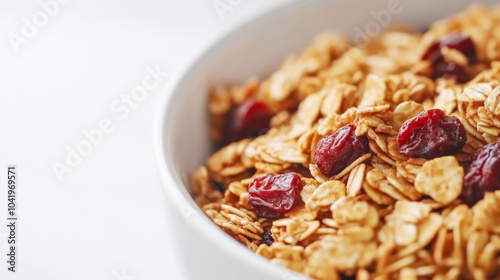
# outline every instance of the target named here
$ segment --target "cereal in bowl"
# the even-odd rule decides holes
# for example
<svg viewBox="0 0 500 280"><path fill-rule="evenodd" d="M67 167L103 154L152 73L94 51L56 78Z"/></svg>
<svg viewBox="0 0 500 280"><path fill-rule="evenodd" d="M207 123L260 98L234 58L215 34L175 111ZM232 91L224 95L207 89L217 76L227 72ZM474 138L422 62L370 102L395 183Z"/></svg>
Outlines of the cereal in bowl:
<svg viewBox="0 0 500 280"><path fill-rule="evenodd" d="M401 29L387 31L361 45L353 46L347 38L338 34L325 34L318 37L300 54L291 56L263 82L253 78L241 86L218 88L211 93L208 106L211 117L210 135L220 147L193 175L194 198L209 218L223 230L251 250L277 264L316 279L496 279L500 278L500 9L474 7L461 14L435 23L423 34Z"/></svg>

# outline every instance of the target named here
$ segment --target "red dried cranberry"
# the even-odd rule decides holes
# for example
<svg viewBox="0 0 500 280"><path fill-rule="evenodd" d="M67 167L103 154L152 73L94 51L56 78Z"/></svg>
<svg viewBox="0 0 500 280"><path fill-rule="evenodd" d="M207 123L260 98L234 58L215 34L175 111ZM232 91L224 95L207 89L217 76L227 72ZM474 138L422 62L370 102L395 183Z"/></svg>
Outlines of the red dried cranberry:
<svg viewBox="0 0 500 280"><path fill-rule="evenodd" d="M270 121L273 115L267 106L262 102L250 99L229 111L227 117L223 135L224 136L223 143L226 144L246 138L254 138L267 132L270 127Z"/></svg>
<svg viewBox="0 0 500 280"><path fill-rule="evenodd" d="M271 233L270 228L266 228L263 233L261 237L262 237L260 244L265 244L269 246L274 242L274 240Z"/></svg>
<svg viewBox="0 0 500 280"><path fill-rule="evenodd" d="M441 53L441 48L446 47L457 50L463 53L468 59L469 64L475 64L477 61L477 55L474 44L469 36L457 33L453 33L445 36L439 41L431 45L423 55L422 59L431 61L433 70L432 77L434 79L441 77L448 79L452 79L455 78L460 83L466 83L470 78L465 70L460 66L454 63L448 62L445 61Z"/></svg>
<svg viewBox="0 0 500 280"><path fill-rule="evenodd" d="M399 152L410 157L425 158L430 159L442 156L449 155L459 152L465 144L467 138L464 126L459 119L453 116L447 116L441 109L433 109L424 111L415 117L406 121L402 126L399 131L397 139Z"/></svg>
<svg viewBox="0 0 500 280"><path fill-rule="evenodd" d="M226 192L225 191L225 186L222 182L216 181L212 181L211 184L212 189L216 190L222 193Z"/></svg>
<svg viewBox="0 0 500 280"><path fill-rule="evenodd" d="M444 62L444 61L440 63L437 63L434 67L432 75L432 79L436 79L442 77L446 79L455 79L459 83L464 83L469 82L470 78L468 74L463 67L460 66L455 63L449 62Z"/></svg>
<svg viewBox="0 0 500 280"><path fill-rule="evenodd" d="M441 50L440 52L441 46L439 41L438 41L429 46L428 48L422 57L422 60L428 60L432 63L434 63L440 59L442 59Z"/></svg>
<svg viewBox="0 0 500 280"><path fill-rule="evenodd" d="M455 33L444 36L438 42L436 42L429 47L421 59L425 60L429 60L434 63L442 59L441 50L442 47L447 47L451 49L455 49L463 53L468 59L470 64L475 64L477 61L477 55L476 50L474 44L472 40L469 36L458 33Z"/></svg>
<svg viewBox="0 0 500 280"><path fill-rule="evenodd" d="M360 136L356 136L355 133L356 127L353 125L346 125L341 128L331 135L329 135L320 140L314 154L314 159L320 171L325 175L330 177L336 175L361 156L369 152L368 139L366 135Z"/></svg>
<svg viewBox="0 0 500 280"><path fill-rule="evenodd" d="M270 174L263 175L254 179L249 186L249 193L247 199L247 201L260 218L277 219L282 217L295 206L298 201L303 186L300 175L293 173L288 173L274 176Z"/></svg>
<svg viewBox="0 0 500 280"><path fill-rule="evenodd" d="M483 198L485 193L500 190L500 142L492 143L485 146L474 154L473 162L465 176L463 185L462 196L468 204L472 205Z"/></svg>

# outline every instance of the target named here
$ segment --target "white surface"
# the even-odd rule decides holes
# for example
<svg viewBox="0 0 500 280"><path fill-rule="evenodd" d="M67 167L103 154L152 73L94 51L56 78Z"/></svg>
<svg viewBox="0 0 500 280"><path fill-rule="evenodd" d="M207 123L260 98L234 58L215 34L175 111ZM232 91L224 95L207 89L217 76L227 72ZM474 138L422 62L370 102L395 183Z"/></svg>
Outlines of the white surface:
<svg viewBox="0 0 500 280"><path fill-rule="evenodd" d="M12 1L0 0L0 142L0 244L0 279L138 279L182 279L176 256L173 251L170 230L174 226L168 219L165 195L159 185L152 158L152 122L156 106L168 83L168 78L123 119L110 108L114 100L141 84L147 67L159 65L161 70L173 72L220 33L266 9L287 1L228 1L237 4L231 11L226 12L224 22L220 19L210 0L135 0L73 0L61 6L59 12L16 52L8 41L9 32L20 33L24 17L30 18L42 9L36 0ZM6 164L17 164L19 177L18 186L18 254L17 273L7 272L5 260L6 248ZM102 142L70 173L64 174L60 182L51 167L54 162L65 163L66 147L76 148L77 144L85 139L81 131L95 129L104 118L109 118L115 126L114 132L105 135Z"/></svg>

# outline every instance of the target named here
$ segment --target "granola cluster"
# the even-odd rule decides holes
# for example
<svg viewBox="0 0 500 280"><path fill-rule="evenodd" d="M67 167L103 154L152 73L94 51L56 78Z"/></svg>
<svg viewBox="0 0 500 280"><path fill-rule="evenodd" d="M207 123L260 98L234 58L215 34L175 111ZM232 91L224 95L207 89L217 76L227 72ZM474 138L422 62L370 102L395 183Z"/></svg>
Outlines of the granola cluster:
<svg viewBox="0 0 500 280"><path fill-rule="evenodd" d="M476 151L489 143L500 141L500 9L473 7L462 14L434 23L426 33L420 34L404 29L393 29L355 48L346 37L336 34L322 34L302 53L289 57L280 68L262 82L252 77L244 86L220 88L211 93L209 103L212 124L210 133L215 141L222 141L228 111L249 99L263 101L273 113L270 131L254 139L245 139L231 143L214 153L193 175L194 197L207 216L225 231L251 250L275 263L316 279L340 279L346 275L360 279L500 279L500 191L487 192L483 198L473 205L464 203L461 197L465 174ZM465 128L467 139L464 147L457 153L430 159L405 156L398 151L397 133L406 121L431 108L440 108L446 115L458 117ZM248 203L249 186L254 179L265 174L279 175L292 172L300 175L302 183L299 202L280 219L260 218ZM315 163L314 154L321 139L347 125L355 125L355 136L367 136L369 149L332 178L325 176ZM473 64L465 54L447 46L440 49L444 64L460 67L468 77L468 82L460 84L454 76L433 77L433 61L421 59L430 46L446 35L457 33L469 36L474 43L477 60Z"/></svg>

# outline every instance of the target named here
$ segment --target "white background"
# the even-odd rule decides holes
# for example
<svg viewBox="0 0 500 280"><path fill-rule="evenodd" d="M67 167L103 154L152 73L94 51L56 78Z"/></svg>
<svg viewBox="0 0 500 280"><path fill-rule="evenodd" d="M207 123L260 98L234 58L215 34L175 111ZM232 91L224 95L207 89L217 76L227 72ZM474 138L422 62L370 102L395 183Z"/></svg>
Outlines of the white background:
<svg viewBox="0 0 500 280"><path fill-rule="evenodd" d="M10 42L11 32L21 36L24 16L33 24L33 16L44 11L39 3L50 0L0 0L0 279L104 279L108 280L183 279L169 233L176 225L169 223L165 196L157 178L152 156L152 127L159 100L169 82L168 77L125 117L111 111L112 104L141 84L148 66L172 73L224 33L258 14L289 1L243 0L72 0L65 4L36 32L16 49ZM16 273L8 272L6 262L7 164L16 164L18 168L18 245ZM74 149L85 138L81 131L98 128L100 121L107 118L113 122L114 132L104 135L103 140L69 172L63 174L60 182L53 169L54 162L66 164L67 148ZM214 9L214 2L233 4L233 8L222 15Z"/></svg>

